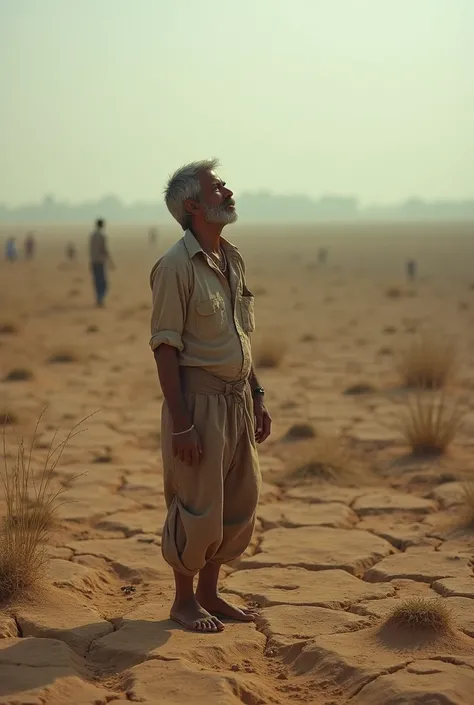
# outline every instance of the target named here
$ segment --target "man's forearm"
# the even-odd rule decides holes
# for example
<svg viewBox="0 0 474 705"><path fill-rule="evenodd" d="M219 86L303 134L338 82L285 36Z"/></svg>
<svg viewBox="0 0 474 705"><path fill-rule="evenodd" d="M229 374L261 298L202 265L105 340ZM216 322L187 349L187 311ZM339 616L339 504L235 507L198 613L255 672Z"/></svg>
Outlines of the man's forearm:
<svg viewBox="0 0 474 705"><path fill-rule="evenodd" d="M162 343L154 352L154 355L157 366L160 383L173 423L174 430L178 432L189 428L192 424L192 418L185 402L181 386L178 359L178 351L173 347Z"/></svg>
<svg viewBox="0 0 474 705"><path fill-rule="evenodd" d="M248 378L250 386L252 390L260 386L257 377L252 364L250 373Z"/></svg>

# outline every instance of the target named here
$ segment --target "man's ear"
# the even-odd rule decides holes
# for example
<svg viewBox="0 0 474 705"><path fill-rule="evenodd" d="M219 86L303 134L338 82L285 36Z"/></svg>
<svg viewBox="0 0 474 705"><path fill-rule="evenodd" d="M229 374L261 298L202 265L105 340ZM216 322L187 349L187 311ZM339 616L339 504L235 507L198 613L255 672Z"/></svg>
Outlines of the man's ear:
<svg viewBox="0 0 474 705"><path fill-rule="evenodd" d="M184 206L186 213L187 213L191 215L196 214L200 209L200 205L198 201L191 199L186 199L184 202Z"/></svg>

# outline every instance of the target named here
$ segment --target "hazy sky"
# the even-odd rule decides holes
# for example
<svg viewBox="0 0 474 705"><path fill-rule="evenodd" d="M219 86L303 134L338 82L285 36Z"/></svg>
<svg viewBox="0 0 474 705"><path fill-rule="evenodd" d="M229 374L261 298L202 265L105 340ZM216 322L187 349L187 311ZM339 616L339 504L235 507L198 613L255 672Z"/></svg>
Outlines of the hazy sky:
<svg viewBox="0 0 474 705"><path fill-rule="evenodd" d="M167 174L185 161L217 155L223 163L222 174L235 191L263 189L282 192L359 194L363 202L394 200L415 194L427 197L474 197L474 0L0 0L0 203L36 200L49 192L74 201L114 192L126 200L159 198Z"/></svg>

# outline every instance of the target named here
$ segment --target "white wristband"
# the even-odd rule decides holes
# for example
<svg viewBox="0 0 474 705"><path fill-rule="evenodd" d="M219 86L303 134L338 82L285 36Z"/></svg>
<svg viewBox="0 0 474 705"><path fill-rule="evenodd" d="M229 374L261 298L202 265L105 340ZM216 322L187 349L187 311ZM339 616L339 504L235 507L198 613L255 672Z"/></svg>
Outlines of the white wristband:
<svg viewBox="0 0 474 705"><path fill-rule="evenodd" d="M185 435L186 434L193 430L195 427L193 423L187 430L179 432L172 432L172 435L175 436Z"/></svg>

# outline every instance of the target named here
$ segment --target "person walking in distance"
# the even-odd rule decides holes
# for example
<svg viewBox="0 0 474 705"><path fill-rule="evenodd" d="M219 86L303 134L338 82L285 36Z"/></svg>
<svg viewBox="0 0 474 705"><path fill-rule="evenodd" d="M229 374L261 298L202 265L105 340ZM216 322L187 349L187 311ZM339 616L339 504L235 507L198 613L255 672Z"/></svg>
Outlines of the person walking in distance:
<svg viewBox="0 0 474 705"><path fill-rule="evenodd" d="M107 276L107 266L113 269L114 265L108 249L106 236L104 231L105 227L105 221L99 218L96 222L96 229L91 233L89 241L89 255L97 306L102 307L108 287Z"/></svg>
<svg viewBox="0 0 474 705"><path fill-rule="evenodd" d="M166 206L185 232L183 237L160 258L151 271L150 281L153 294L150 346L154 353L164 398L162 413L162 444L164 491L168 511L162 537L162 554L174 572L176 593L169 617L188 629L203 632L215 632L223 629L222 617L244 621L255 619L252 611L235 606L219 596L218 581L221 565L238 559L248 546L252 535L261 480L256 446L271 434L271 418L264 404L264 390L259 384L252 365L250 335L254 330L254 297L246 286L244 261L238 249L222 237L223 228L237 220L233 194L216 172L217 160L207 160L182 166L170 179L165 190ZM198 578L196 592L193 580L197 574Z"/></svg>
<svg viewBox="0 0 474 705"><path fill-rule="evenodd" d="M25 259L29 260L33 258L35 254L36 248L36 241L34 235L31 231L26 234L24 243L24 247Z"/></svg>

